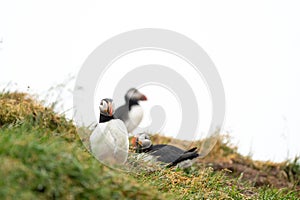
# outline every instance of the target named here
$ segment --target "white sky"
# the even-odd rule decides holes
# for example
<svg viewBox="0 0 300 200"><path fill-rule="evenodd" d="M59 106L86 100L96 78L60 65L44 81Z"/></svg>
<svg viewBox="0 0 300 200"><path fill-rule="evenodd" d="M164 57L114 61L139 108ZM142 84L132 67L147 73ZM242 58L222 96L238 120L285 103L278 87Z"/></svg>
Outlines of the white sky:
<svg viewBox="0 0 300 200"><path fill-rule="evenodd" d="M269 159L277 161L300 154L300 128L299 123L300 103L300 57L300 3L296 1L200 1L196 0L187 2L170 0L161 1L155 0L144 2L137 0L133 1L22 1L0 1L0 81L2 85L12 81L16 83L18 88L25 90L30 85L30 92L44 93L50 87L65 80L68 74L76 74L87 57L96 47L109 38L120 33L134 29L143 28L161 28L173 30L183 34L195 41L205 50L214 62L220 74L224 84L227 103L225 129L229 131L239 145L240 152L244 154L252 153L255 159ZM151 96L151 89L144 88L145 92ZM147 113L149 105L144 104ZM170 125L164 132L172 129ZM179 112L178 108L174 108L174 112ZM173 118L177 122L181 118ZM171 100L176 106L176 101Z"/></svg>

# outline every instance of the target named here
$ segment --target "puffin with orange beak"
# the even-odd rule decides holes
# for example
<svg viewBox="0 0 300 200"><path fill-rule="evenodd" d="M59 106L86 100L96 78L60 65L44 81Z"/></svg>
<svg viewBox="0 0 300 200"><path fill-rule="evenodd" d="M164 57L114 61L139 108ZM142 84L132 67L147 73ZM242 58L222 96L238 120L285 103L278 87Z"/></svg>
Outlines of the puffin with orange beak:
<svg viewBox="0 0 300 200"><path fill-rule="evenodd" d="M137 128L141 121L143 117L143 110L141 106L139 105L139 101L146 101L147 97L136 89L134 88L130 88L127 92L125 96L125 104L116 109L114 116L119 119L123 121L127 129L128 133L132 133L135 128Z"/></svg>
<svg viewBox="0 0 300 200"><path fill-rule="evenodd" d="M167 167L172 167L185 162L191 160L200 156L197 152L197 148L195 147L188 150L184 150L174 146L166 144L159 144L153 145L151 141L150 136L146 133L141 133L132 138L132 145L135 147L136 153L144 153L148 154L153 157L154 160L162 162L167 164ZM192 164L190 163L189 162L189 166L185 166L188 167Z"/></svg>
<svg viewBox="0 0 300 200"><path fill-rule="evenodd" d="M128 134L127 129L123 122L123 121L114 118L113 113L114 115L114 104L112 99L105 98L107 99L102 99L99 106L100 112L99 122L90 137L90 142L91 150L95 157L100 161L104 163L109 165L118 164L118 165L123 164L127 161L129 147Z"/></svg>

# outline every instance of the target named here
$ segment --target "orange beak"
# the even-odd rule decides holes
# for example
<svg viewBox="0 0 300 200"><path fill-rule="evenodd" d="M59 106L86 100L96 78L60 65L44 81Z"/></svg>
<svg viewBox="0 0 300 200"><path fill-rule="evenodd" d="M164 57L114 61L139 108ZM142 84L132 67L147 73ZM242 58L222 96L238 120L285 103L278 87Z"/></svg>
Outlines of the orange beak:
<svg viewBox="0 0 300 200"><path fill-rule="evenodd" d="M108 107L109 111L109 115L112 116L113 115L112 104L110 102Z"/></svg>
<svg viewBox="0 0 300 200"><path fill-rule="evenodd" d="M134 136L131 140L131 144L134 146L136 146L136 142L137 138L135 137Z"/></svg>
<svg viewBox="0 0 300 200"><path fill-rule="evenodd" d="M145 101L147 100L147 97L144 95L142 95L140 99L140 100Z"/></svg>
<svg viewBox="0 0 300 200"><path fill-rule="evenodd" d="M135 147L137 146L136 143L137 143L142 146L142 142L140 141L137 142L137 137L133 137L131 140L131 144Z"/></svg>

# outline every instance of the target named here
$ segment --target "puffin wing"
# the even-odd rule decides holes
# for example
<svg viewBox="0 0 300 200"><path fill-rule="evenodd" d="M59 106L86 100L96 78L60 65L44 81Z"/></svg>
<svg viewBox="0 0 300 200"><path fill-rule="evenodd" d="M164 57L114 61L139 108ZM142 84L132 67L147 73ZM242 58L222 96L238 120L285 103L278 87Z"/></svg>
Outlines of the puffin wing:
<svg viewBox="0 0 300 200"><path fill-rule="evenodd" d="M107 134L107 127L108 123L101 123L99 124L98 124L92 133L90 137L90 142L91 150L94 155L99 161L104 162L112 162L111 160L113 157L113 153L112 155L113 150L113 146L111 145L114 141L113 137L111 135Z"/></svg>
<svg viewBox="0 0 300 200"><path fill-rule="evenodd" d="M129 107L125 105L122 106L118 107L120 108L117 108L114 114L114 117L117 119L119 119L123 121L124 123L128 118L129 116L128 115L129 111Z"/></svg>
<svg viewBox="0 0 300 200"><path fill-rule="evenodd" d="M187 151L186 151L182 154L175 160L170 163L167 167L170 167L175 166L179 163L186 160L190 160L198 157L199 155L196 151L197 148L193 148L191 149Z"/></svg>
<svg viewBox="0 0 300 200"><path fill-rule="evenodd" d="M158 159L157 160L165 163L169 163L170 164L166 167L170 167L174 166L183 161L192 159L198 157L199 155L196 150L198 149L195 147L186 151L183 150L177 147L171 145L159 144L161 145L156 145L152 146L150 151L146 152L149 153L149 154L154 156Z"/></svg>
<svg viewBox="0 0 300 200"><path fill-rule="evenodd" d="M109 123L107 127L108 127L108 131L113 138L114 140L114 145L113 143L114 149L114 156L116 160L122 164L126 162L128 156L129 146L129 142L128 133L126 127L122 121L118 119L117 119L107 122Z"/></svg>
<svg viewBox="0 0 300 200"><path fill-rule="evenodd" d="M184 154L184 150L181 149L171 145L154 145L153 147L153 151L150 152L150 154L156 156L158 161L160 161L166 163L171 163L176 160L183 154Z"/></svg>

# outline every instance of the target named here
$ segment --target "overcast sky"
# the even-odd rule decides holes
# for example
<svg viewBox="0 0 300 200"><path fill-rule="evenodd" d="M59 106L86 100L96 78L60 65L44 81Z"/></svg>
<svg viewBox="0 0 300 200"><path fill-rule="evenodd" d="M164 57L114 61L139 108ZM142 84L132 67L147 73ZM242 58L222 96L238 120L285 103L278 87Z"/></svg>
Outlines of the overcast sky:
<svg viewBox="0 0 300 200"><path fill-rule="evenodd" d="M50 87L67 79L68 75L76 75L82 64L89 54L104 41L120 33L140 28L160 28L172 30L183 34L195 41L206 51L217 67L224 85L226 97L226 121L223 130L230 132L243 154L252 153L255 159L269 159L278 161L300 154L300 129L299 125L300 99L300 3L293 1L201 1L178 2L173 0L159 1L154 0L146 2L138 1L71 1L12 1L0 1L0 82L2 86L10 82L16 83L17 88L34 93L45 93ZM180 110L176 104L176 100L166 91L159 91L166 95L161 100L157 92L162 88L149 87L141 89L153 99L148 104L142 103L147 114L150 107L158 102L165 106L164 98L174 106L167 109L172 117L168 117L168 122L163 133L174 132L180 122ZM206 121L200 131L205 131L209 121ZM66 103L70 100L71 96L66 95ZM163 58L157 58L156 62L163 62ZM142 56L136 56L139 64ZM143 124L149 123L147 116ZM116 79L121 77L120 73Z"/></svg>

